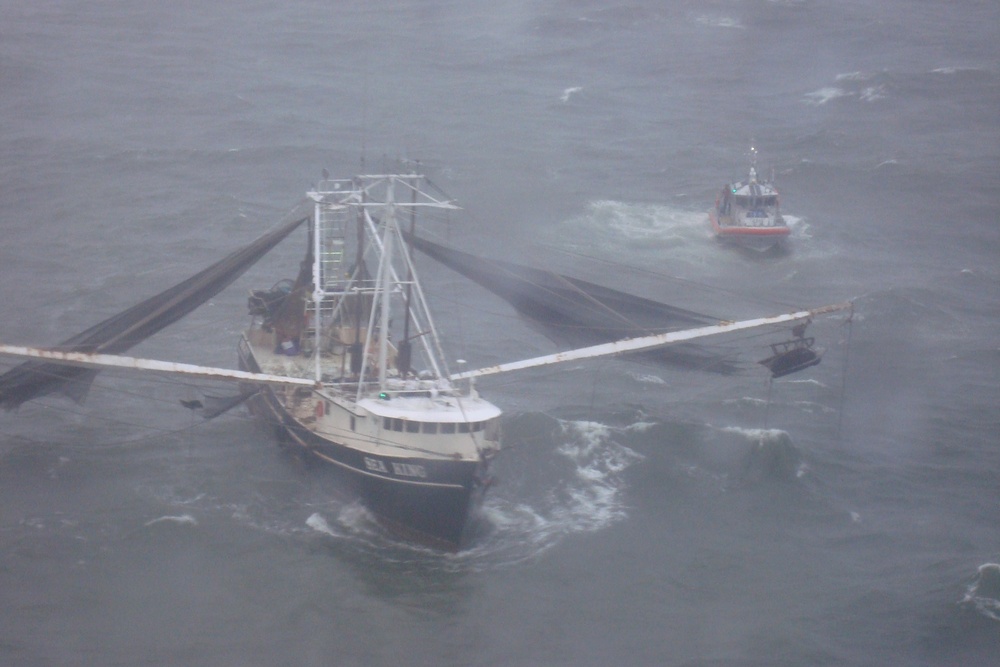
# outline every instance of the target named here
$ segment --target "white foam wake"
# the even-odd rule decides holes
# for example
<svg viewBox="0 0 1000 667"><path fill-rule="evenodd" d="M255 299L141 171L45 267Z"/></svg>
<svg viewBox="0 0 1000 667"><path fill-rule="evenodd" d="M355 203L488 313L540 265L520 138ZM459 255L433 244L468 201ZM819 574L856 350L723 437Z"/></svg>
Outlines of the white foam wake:
<svg viewBox="0 0 1000 667"><path fill-rule="evenodd" d="M314 513L306 519L306 525L313 529L314 531L332 536L337 536L336 532L332 530L325 518L320 513Z"/></svg>
<svg viewBox="0 0 1000 667"><path fill-rule="evenodd" d="M361 502L353 502L339 508L334 516L316 511L306 518L305 525L315 533L339 539L347 539L360 548L380 548L392 543L394 559L405 553L423 558L435 553L434 564L448 568L493 567L533 558L561 541L567 535L597 531L627 517L627 508L624 498L625 483L622 472L644 457L614 440L617 429L593 421L559 421L555 441L537 464L530 467L521 483L522 489L505 495L501 487L488 494L481 509L482 533L469 548L456 554L443 555L406 542L396 542L379 531L374 518ZM639 422L628 430L649 428L649 423Z"/></svg>
<svg viewBox="0 0 1000 667"><path fill-rule="evenodd" d="M602 423L586 421L559 422L565 440L554 450L557 456L570 462L571 476L548 480L549 490L542 499L523 502L506 500L497 496L489 497L483 511L495 529L498 541L513 544L528 545L532 556L557 543L564 535L583 532L594 532L626 517L628 512L623 499L624 482L621 473L643 457L629 448L614 441L612 429Z"/></svg>
<svg viewBox="0 0 1000 667"><path fill-rule="evenodd" d="M355 500L338 508L332 523L319 512L315 512L306 519L306 525L316 532L335 537L342 537L349 535L370 537L379 532L376 519L360 500Z"/></svg>

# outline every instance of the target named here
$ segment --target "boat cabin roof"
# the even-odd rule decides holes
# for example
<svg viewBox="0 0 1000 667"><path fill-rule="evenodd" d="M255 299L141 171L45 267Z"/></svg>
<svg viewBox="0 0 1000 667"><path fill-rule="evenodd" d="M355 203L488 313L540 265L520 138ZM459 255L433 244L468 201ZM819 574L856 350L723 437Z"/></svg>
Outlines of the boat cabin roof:
<svg viewBox="0 0 1000 667"><path fill-rule="evenodd" d="M377 416L403 419L422 422L459 423L486 421L500 416L502 412L497 406L477 396L467 396L441 395L433 396L429 395L397 395L386 398L364 398L357 404Z"/></svg>
<svg viewBox="0 0 1000 667"><path fill-rule="evenodd" d="M778 196L777 190L770 184L757 181L741 182L729 185L729 189L732 194L738 197L761 197Z"/></svg>

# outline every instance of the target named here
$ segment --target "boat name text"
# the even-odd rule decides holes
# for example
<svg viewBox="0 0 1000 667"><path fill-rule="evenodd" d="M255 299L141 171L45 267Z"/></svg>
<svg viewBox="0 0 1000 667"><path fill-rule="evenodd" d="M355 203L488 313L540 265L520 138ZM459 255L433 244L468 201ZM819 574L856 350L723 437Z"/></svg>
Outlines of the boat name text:
<svg viewBox="0 0 1000 667"><path fill-rule="evenodd" d="M416 464L391 462L392 473L398 476L425 478L427 477L426 469L421 465ZM381 460L369 457L364 457L364 462L367 469L371 471L388 474L390 472L385 463Z"/></svg>
<svg viewBox="0 0 1000 667"><path fill-rule="evenodd" d="M426 478L426 472L424 466L415 464L403 463L397 463L393 462L392 465L393 471L396 475L413 477Z"/></svg>

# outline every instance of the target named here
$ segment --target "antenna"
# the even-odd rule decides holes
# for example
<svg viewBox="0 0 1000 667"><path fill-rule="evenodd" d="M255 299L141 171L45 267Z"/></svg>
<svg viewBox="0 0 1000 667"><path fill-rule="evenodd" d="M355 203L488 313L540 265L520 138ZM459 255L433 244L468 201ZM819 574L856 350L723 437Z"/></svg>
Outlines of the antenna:
<svg viewBox="0 0 1000 667"><path fill-rule="evenodd" d="M366 173L366 165L365 167L367 147L366 146L367 140L369 109L369 76L367 64L364 69L363 76L362 111L361 153L360 162L360 170L362 174Z"/></svg>

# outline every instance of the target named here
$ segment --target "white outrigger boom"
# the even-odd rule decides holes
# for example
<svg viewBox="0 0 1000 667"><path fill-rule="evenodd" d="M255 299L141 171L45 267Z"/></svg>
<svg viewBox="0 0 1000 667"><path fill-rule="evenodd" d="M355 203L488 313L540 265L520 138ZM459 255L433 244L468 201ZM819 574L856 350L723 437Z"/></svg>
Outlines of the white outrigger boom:
<svg viewBox="0 0 1000 667"><path fill-rule="evenodd" d="M854 306L850 301L816 308L767 317L733 322L722 322L716 325L633 338L571 350L524 360L497 365L452 375L449 379L456 380L478 377L534 367L571 361L645 350L685 341L716 335L805 319L822 314L850 309Z"/></svg>
<svg viewBox="0 0 1000 667"><path fill-rule="evenodd" d="M0 344L0 354L37 359L68 365L103 368L116 368L171 373L202 379L217 380L228 380L269 384L305 386L313 387L317 384L315 380L250 372L228 369L108 354L63 351L54 349Z"/></svg>
<svg viewBox="0 0 1000 667"><path fill-rule="evenodd" d="M853 308L851 301L835 304L773 316L740 321L725 322L715 325L627 339L459 373L449 376L453 381L572 361L640 351L700 338L811 318L815 316ZM117 355L62 351L55 349L0 344L0 355L31 358L70 365L93 367L105 367L171 373L201 379L238 381L265 384L317 387L317 381L313 379L258 373Z"/></svg>

